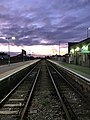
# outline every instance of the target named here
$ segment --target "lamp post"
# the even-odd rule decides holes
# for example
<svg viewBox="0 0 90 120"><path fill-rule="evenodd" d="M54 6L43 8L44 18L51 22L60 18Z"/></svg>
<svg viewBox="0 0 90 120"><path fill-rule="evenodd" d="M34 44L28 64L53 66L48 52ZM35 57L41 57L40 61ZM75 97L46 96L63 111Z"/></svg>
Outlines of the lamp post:
<svg viewBox="0 0 90 120"><path fill-rule="evenodd" d="M10 67L10 45L9 40L7 40L8 42L8 64Z"/></svg>
<svg viewBox="0 0 90 120"><path fill-rule="evenodd" d="M10 67L10 41L8 40L15 40L15 37L3 37L3 39L7 40L8 44L8 64Z"/></svg>
<svg viewBox="0 0 90 120"><path fill-rule="evenodd" d="M59 41L59 56L58 60L60 63L60 42L62 41Z"/></svg>
<svg viewBox="0 0 90 120"><path fill-rule="evenodd" d="M90 29L90 27L88 27L87 30L87 39L89 37L88 32Z"/></svg>

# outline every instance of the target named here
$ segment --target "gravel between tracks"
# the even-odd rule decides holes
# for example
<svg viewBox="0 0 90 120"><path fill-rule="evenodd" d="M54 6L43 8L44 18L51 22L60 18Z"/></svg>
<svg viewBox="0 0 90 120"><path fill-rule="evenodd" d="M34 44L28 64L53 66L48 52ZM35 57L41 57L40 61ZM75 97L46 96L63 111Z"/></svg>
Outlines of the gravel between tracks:
<svg viewBox="0 0 90 120"><path fill-rule="evenodd" d="M39 80L37 84L36 89L34 93L34 96L32 100L30 108L28 112L28 120L30 117L30 120L65 120L65 115L62 109L61 103L59 101L53 86L50 79L49 78L47 74L46 69L45 63L44 60L42 64L41 77L40 75Z"/></svg>

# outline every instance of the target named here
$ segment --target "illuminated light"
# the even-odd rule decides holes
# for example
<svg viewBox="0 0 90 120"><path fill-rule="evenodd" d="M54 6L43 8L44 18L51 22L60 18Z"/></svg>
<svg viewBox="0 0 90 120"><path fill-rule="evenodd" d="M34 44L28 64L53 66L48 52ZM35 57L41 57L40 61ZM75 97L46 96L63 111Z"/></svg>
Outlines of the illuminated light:
<svg viewBox="0 0 90 120"><path fill-rule="evenodd" d="M75 51L79 51L80 49L78 46L75 50Z"/></svg>
<svg viewBox="0 0 90 120"><path fill-rule="evenodd" d="M87 45L84 49L84 50L88 51L88 47Z"/></svg>
<svg viewBox="0 0 90 120"><path fill-rule="evenodd" d="M15 37L11 37L13 41L14 40L17 39Z"/></svg>
<svg viewBox="0 0 90 120"><path fill-rule="evenodd" d="M90 27L87 29L90 30Z"/></svg>
<svg viewBox="0 0 90 120"><path fill-rule="evenodd" d="M71 48L70 53L74 53L74 49L72 49Z"/></svg>
<svg viewBox="0 0 90 120"><path fill-rule="evenodd" d="M0 37L0 39L6 39L6 37Z"/></svg>
<svg viewBox="0 0 90 120"><path fill-rule="evenodd" d="M88 51L88 44L87 46L83 46L82 49L82 50L87 51Z"/></svg>
<svg viewBox="0 0 90 120"><path fill-rule="evenodd" d="M90 53L89 49L88 51L88 47L89 43L88 45L82 47L81 52L82 53Z"/></svg>
<svg viewBox="0 0 90 120"><path fill-rule="evenodd" d="M13 37L6 37L6 40L15 40L17 38Z"/></svg>
<svg viewBox="0 0 90 120"><path fill-rule="evenodd" d="M10 39L14 40L17 39L13 36L14 37L0 37L0 39L9 40Z"/></svg>
<svg viewBox="0 0 90 120"><path fill-rule="evenodd" d="M85 44L82 48L83 50L85 48Z"/></svg>

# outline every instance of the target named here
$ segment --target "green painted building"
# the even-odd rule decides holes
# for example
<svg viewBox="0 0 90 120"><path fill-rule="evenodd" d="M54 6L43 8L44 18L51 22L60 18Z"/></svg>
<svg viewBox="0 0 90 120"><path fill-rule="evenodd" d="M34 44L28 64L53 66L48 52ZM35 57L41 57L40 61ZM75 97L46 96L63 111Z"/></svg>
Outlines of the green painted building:
<svg viewBox="0 0 90 120"><path fill-rule="evenodd" d="M69 63L71 63L84 66L90 67L90 38L86 39L75 44L75 42L73 46L73 43L71 46L69 42L68 45L69 43L69 56L70 54L69 59Z"/></svg>

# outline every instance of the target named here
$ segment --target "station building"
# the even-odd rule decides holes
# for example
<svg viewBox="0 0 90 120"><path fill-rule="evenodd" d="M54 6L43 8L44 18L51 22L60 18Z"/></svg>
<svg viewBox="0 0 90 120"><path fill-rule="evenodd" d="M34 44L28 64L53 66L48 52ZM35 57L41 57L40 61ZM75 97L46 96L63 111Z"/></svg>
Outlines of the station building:
<svg viewBox="0 0 90 120"><path fill-rule="evenodd" d="M68 43L68 47L69 59L69 63L73 63L74 64L83 66L90 67L90 38L88 38L84 40L77 43Z"/></svg>

